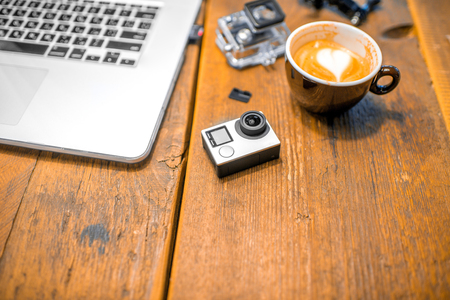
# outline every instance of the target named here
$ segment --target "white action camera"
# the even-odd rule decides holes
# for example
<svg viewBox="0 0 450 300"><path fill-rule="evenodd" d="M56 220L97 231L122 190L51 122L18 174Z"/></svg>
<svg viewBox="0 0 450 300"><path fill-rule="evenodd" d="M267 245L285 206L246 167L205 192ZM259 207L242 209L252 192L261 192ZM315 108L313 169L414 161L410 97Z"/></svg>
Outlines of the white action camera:
<svg viewBox="0 0 450 300"><path fill-rule="evenodd" d="M239 118L202 130L201 135L202 135L203 147L207 152L215 168L218 177L223 177L274 159L279 158L280 150L280 142L278 138L267 121L263 113L256 111L248 111Z"/></svg>

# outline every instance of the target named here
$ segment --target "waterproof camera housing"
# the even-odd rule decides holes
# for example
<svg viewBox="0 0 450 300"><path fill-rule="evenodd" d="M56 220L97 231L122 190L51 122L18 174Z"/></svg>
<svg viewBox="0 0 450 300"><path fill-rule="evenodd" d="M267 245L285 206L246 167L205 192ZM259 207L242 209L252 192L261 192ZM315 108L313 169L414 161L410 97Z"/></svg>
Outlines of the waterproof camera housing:
<svg viewBox="0 0 450 300"><path fill-rule="evenodd" d="M229 64L236 69L241 69L247 67L261 64L265 66L275 63L276 58L284 55L285 49L285 43L290 33L284 21L285 15L278 3L274 0L259 0L246 3L243 10L218 19L218 27L216 31L216 44L225 55Z"/></svg>
<svg viewBox="0 0 450 300"><path fill-rule="evenodd" d="M248 111L239 118L205 129L201 131L203 146L214 166L218 177L223 177L274 159L279 158L280 150L280 141L273 130L262 112L256 111Z"/></svg>

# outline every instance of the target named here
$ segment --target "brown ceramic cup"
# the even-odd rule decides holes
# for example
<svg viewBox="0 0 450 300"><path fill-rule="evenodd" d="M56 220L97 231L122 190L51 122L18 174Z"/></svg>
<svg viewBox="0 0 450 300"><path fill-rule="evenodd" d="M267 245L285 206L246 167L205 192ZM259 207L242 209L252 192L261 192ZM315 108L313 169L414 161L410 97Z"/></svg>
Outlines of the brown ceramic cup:
<svg viewBox="0 0 450 300"><path fill-rule="evenodd" d="M292 96L308 111L321 114L339 113L349 109L355 105L370 91L378 95L387 94L397 86L400 80L400 72L396 67L382 64L382 53L376 42L367 34L358 28L343 23L326 21L309 23L300 27L293 31L286 42L285 61L285 69ZM370 64L370 74L358 80L350 82L333 82L320 79L307 73L295 63L293 57L299 48L309 42L323 39L327 39L335 42L369 60ZM392 81L386 85L379 85L378 80L385 76L392 76Z"/></svg>

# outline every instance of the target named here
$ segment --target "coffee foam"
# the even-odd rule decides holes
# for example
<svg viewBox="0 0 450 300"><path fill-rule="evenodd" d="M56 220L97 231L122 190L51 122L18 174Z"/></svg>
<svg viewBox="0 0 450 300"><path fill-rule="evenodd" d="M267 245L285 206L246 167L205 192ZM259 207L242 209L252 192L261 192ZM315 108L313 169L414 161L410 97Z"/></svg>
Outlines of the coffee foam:
<svg viewBox="0 0 450 300"><path fill-rule="evenodd" d="M350 65L351 59L350 55L343 51L336 49L325 48L318 51L316 55L316 58L319 63L329 71L330 71L335 75L337 83L341 81L341 76L344 72Z"/></svg>
<svg viewBox="0 0 450 300"><path fill-rule="evenodd" d="M316 40L305 44L296 51L293 58L296 64L306 72L311 75L324 80L334 82L349 82L358 80L370 74L372 61L368 61L368 60L351 51L337 43L329 40Z"/></svg>

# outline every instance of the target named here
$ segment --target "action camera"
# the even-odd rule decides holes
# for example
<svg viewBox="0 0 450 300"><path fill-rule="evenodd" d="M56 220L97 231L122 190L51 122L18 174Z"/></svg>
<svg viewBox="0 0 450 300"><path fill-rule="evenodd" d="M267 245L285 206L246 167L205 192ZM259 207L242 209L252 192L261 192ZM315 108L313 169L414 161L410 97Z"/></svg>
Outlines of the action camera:
<svg viewBox="0 0 450 300"><path fill-rule="evenodd" d="M284 21L285 15L276 0L257 0L245 4L243 10L220 18L218 20L218 27L216 31L216 43L225 56L229 64L236 69L240 69L261 64L267 66L275 63L276 59L285 53L285 44L290 32Z"/></svg>
<svg viewBox="0 0 450 300"><path fill-rule="evenodd" d="M280 150L280 141L273 130L262 112L256 111L247 111L240 118L233 120L205 129L201 131L203 145L213 164L218 177L223 177L274 159L279 158Z"/></svg>

